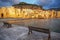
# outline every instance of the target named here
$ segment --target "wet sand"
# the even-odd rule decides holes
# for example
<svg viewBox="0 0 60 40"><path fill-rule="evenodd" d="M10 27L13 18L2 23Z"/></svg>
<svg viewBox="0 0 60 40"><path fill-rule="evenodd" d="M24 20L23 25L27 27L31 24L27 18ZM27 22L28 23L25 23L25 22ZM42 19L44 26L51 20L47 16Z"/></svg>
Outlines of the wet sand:
<svg viewBox="0 0 60 40"><path fill-rule="evenodd" d="M29 31L27 27L20 26L16 25L11 25L14 27L10 28L0 28L0 40L47 40L48 34L43 33L35 31L33 31L33 33L29 35L28 36L28 31ZM60 40L60 33L52 32L51 33L51 40Z"/></svg>
<svg viewBox="0 0 60 40"><path fill-rule="evenodd" d="M60 40L60 33L57 33L59 30L56 29L59 29L60 19L58 19L56 20L56 19L53 19L53 20L51 19L49 20L49 19L45 19L44 21L43 19L18 20L19 21L19 23L14 23L14 24L12 24L12 28L5 28L1 26L4 24L1 21L7 21L7 20L0 20L0 40L47 40L48 34L42 33L40 32L33 31L33 33L31 35L28 35L28 32L29 31L27 27L28 25L37 26L40 27L41 26L41 27L45 27L46 26L46 28L50 28L51 31L51 40ZM15 19L15 22L17 19ZM52 32L55 31L55 32ZM56 26L58 26L56 27ZM9 20L10 21L10 20ZM13 21L14 21L14 20ZM52 29L51 28L52 28ZM57 30L57 31L56 30Z"/></svg>

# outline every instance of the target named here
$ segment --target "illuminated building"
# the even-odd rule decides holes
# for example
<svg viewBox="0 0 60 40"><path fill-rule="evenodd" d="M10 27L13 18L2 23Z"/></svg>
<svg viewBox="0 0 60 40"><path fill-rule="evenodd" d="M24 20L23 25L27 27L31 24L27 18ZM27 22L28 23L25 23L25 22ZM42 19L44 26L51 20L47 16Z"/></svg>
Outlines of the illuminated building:
<svg viewBox="0 0 60 40"><path fill-rule="evenodd" d="M25 5L14 6L6 7L1 7L0 10L0 18L53 18L57 17L55 16L60 17L60 11L55 12L57 11L53 10L42 10L44 9L40 6L34 5L27 5L23 4ZM56 14L57 13L57 16Z"/></svg>

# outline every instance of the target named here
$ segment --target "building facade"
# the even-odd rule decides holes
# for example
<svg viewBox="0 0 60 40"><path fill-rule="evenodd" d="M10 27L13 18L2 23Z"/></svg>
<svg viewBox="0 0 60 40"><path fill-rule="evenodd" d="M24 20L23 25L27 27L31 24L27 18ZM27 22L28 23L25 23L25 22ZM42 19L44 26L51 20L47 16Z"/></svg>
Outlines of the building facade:
<svg viewBox="0 0 60 40"><path fill-rule="evenodd" d="M21 5L19 6L15 6L5 7L1 7L0 10L0 18L53 18L57 17L60 18L60 11L57 11L57 12L54 10L42 10L44 9L40 6L32 5ZM57 13L57 14L56 15L56 13Z"/></svg>

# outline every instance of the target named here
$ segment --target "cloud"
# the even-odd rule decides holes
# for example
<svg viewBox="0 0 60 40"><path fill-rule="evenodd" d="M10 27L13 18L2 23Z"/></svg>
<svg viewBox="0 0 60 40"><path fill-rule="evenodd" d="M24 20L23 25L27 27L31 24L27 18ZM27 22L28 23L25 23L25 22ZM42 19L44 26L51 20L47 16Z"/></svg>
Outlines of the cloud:
<svg viewBox="0 0 60 40"><path fill-rule="evenodd" d="M53 0L53 3L45 7L54 8L60 8L60 0Z"/></svg>
<svg viewBox="0 0 60 40"><path fill-rule="evenodd" d="M2 2L9 2L11 0L0 0Z"/></svg>
<svg viewBox="0 0 60 40"><path fill-rule="evenodd" d="M17 0L0 0L0 7L3 6L7 6L15 4L17 4L21 1Z"/></svg>
<svg viewBox="0 0 60 40"><path fill-rule="evenodd" d="M21 1L17 0L12 0L12 2L15 4L17 4Z"/></svg>
<svg viewBox="0 0 60 40"><path fill-rule="evenodd" d="M52 0L37 0L37 4L44 6L48 5L52 3Z"/></svg>
<svg viewBox="0 0 60 40"><path fill-rule="evenodd" d="M49 8L60 8L60 0L38 0L37 3L38 4L43 6L43 7L48 9Z"/></svg>
<svg viewBox="0 0 60 40"><path fill-rule="evenodd" d="M16 3L14 4L19 3L19 0L0 0L1 2L5 2Z"/></svg>

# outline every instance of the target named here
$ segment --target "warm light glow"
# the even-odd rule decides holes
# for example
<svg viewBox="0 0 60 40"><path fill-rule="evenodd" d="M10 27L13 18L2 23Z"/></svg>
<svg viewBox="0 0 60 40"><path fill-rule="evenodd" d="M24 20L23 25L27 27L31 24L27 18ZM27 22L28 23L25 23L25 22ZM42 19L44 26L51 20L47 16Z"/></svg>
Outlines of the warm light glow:
<svg viewBox="0 0 60 40"><path fill-rule="evenodd" d="M39 8L41 7L36 7L39 9L32 9L34 8L30 9L29 7L27 8L21 8L23 9L19 8L17 8L10 6L12 7L4 7L0 8L0 18L10 18L10 17L13 18L52 18L56 17L56 13L57 13L57 17L60 17L60 11L57 11L57 12L53 10L44 10ZM1 14L3 14L3 17L2 16Z"/></svg>

